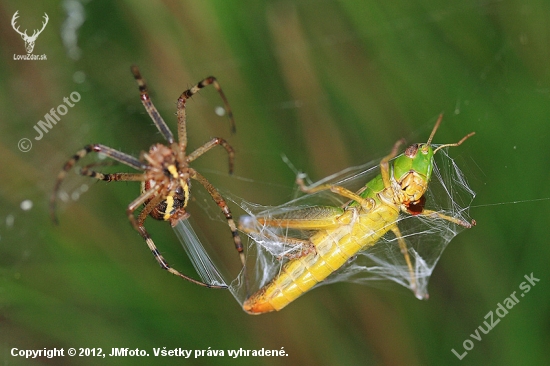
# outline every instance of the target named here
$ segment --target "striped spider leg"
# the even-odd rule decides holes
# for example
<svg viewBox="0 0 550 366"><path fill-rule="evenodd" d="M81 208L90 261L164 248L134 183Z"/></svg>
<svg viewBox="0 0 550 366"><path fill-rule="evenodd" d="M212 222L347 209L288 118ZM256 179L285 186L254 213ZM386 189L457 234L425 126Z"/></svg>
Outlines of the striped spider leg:
<svg viewBox="0 0 550 366"><path fill-rule="evenodd" d="M53 221L57 222L55 214L56 201L60 187L67 174L80 160L90 153L100 153L118 162L140 171L139 173L117 173L105 174L92 169L96 164L92 164L82 167L80 171L81 175L108 182L117 181L130 181L141 182L141 195L127 206L127 215L131 224L146 242L160 266L171 273L196 284L211 288L226 288L226 286L212 285L191 278L170 267L158 250L144 225L145 219L149 216L155 219L169 221L174 227L179 219L186 219L189 215L185 210L190 198L190 179L196 180L206 189L214 201L220 208L227 220L235 247L238 251L241 262L244 268L245 260L242 243L230 210L223 197L208 180L188 164L218 145L224 148L228 155L230 175L233 171L234 159L234 150L224 139L216 137L207 142L189 154L186 154L187 140L185 102L204 87L212 84L221 96L228 114L232 131L235 131L235 125L229 104L215 77L208 77L189 89L184 91L178 99L177 107L178 129L178 141L176 142L172 133L149 97L146 84L137 67L133 66L131 70L138 84L142 102L147 112L166 141L167 145L159 143L153 145L148 152L142 152L139 159L101 144L91 144L78 151L63 167L58 176L50 200L50 212ZM135 212L143 206L136 219Z"/></svg>

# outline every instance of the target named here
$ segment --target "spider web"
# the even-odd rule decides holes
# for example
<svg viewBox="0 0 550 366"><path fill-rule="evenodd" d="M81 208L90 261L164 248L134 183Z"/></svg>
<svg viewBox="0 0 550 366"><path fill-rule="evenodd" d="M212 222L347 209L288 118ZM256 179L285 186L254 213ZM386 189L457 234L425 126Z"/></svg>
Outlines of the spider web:
<svg viewBox="0 0 550 366"><path fill-rule="evenodd" d="M396 221L407 246L414 270L415 286L411 281L409 269L401 252L396 238L392 232L388 232L374 245L359 253L326 279L315 286L344 281L387 287L386 281L392 281L414 291L415 296L420 299L428 298L428 282L435 266L449 242L465 228L446 220L410 215L401 213ZM327 190L315 193L303 195L282 205L266 207L233 197L230 198L249 214L240 218L240 225L254 231L249 235L247 258L247 281L242 273L231 284L230 290L241 305L250 294L261 288L278 274L288 260L283 257L301 250L300 245L289 245L285 238L308 238L312 232L279 227L261 225L256 218L278 217L316 206L341 206L347 200ZM469 187L465 177L454 161L448 154L447 149L441 149L435 156L433 176L427 192L425 208L469 222L468 210L476 194ZM379 173L378 161L350 168L315 183L311 187L329 183L340 185L355 192ZM334 246L340 237L329 238ZM356 239L360 242L365 237Z"/></svg>

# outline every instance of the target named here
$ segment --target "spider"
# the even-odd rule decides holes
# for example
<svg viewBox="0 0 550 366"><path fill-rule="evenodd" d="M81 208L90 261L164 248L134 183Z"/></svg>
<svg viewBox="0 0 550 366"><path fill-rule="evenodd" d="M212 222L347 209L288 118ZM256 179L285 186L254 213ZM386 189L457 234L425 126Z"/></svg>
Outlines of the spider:
<svg viewBox="0 0 550 366"><path fill-rule="evenodd" d="M230 121L232 132L235 132L235 123L227 100L215 77L208 77L182 93L177 102L178 142L174 141L174 136L150 99L145 82L141 75L137 66L132 66L131 71L139 87L143 106L168 144L156 143L147 152L142 152L139 159L101 144L91 144L78 151L63 167L58 176L50 200L50 211L53 221L57 223L55 212L56 198L62 182L78 161L90 153L101 153L114 160L142 172L139 173L119 173L105 174L91 169L95 164L82 167L80 171L81 175L108 182L117 181L132 181L141 182L141 195L128 205L126 212L130 222L143 238L160 266L171 273L193 283L210 288L227 288L222 285L212 285L194 279L181 273L169 265L162 256L144 226L145 219L149 216L157 220L169 221L173 227L178 221L190 217L185 208L190 200L190 191L191 179L198 181L208 192L225 216L232 235L234 244L244 268L245 260L242 243L230 210L221 194L207 179L188 165L214 147L219 145L225 149L229 158L229 174L233 172L234 150L224 139L215 137L189 154L186 153L187 142L185 102L205 86L211 85L215 87L224 103ZM144 206L136 217L134 213L140 206Z"/></svg>

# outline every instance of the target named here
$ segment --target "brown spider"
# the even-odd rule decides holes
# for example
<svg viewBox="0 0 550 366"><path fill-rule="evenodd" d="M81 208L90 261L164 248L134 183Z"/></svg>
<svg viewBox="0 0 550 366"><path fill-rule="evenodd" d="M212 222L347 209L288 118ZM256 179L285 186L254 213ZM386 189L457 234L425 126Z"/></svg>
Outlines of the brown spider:
<svg viewBox="0 0 550 366"><path fill-rule="evenodd" d="M186 155L187 140L185 102L202 88L211 84L216 88L222 99L229 117L232 131L235 132L234 120L227 100L215 77L208 77L182 93L177 102L178 134L179 143L175 141L172 133L150 99L145 82L141 76L137 66L133 66L131 70L138 84L143 105L168 145L158 143L152 146L148 152L142 152L139 160L134 157L100 144L91 144L78 151L64 166L59 174L50 199L50 209L52 218L56 223L55 210L56 199L61 184L69 171L80 159L93 152L102 154L142 172L138 173L120 173L104 174L90 169L94 164L82 167L80 171L81 175L108 182L115 181L141 181L141 195L128 205L127 214L132 225L144 239L158 262L162 268L193 283L210 288L226 288L226 286L207 284L189 277L170 267L159 252L144 226L144 221L149 214L153 219L169 221L174 227L178 220L185 219L190 216L185 209L189 201L190 193L190 180L194 179L203 185L226 217L237 250L244 268L245 260L242 243L230 210L222 196L210 182L188 164L219 144L227 151L229 159L229 173L233 171L234 150L224 139L215 137L191 153ZM136 220L133 212L144 205Z"/></svg>

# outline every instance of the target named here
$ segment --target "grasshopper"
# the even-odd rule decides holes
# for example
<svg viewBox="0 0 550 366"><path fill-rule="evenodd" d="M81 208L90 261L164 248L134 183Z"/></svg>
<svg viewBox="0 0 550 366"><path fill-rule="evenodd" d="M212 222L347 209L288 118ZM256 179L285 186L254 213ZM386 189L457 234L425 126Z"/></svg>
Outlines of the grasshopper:
<svg viewBox="0 0 550 366"><path fill-rule="evenodd" d="M297 184L304 193L312 193L328 190L349 200L346 204L340 207L326 206L314 206L293 211L274 217L255 217L256 227L248 220L241 220L239 228L253 238L261 235L257 228L264 226L295 230L306 230L313 233L307 238L280 237L281 241L287 244L301 246L298 254L291 254L276 276L268 283L246 299L242 307L247 313L258 314L280 310L343 266L361 251L373 246L389 231L393 232L407 264L412 291L416 292L416 282L415 275L405 240L400 231L398 224L400 213L423 216L435 220L445 220L469 229L476 224L474 220L468 222L424 207L426 193L432 174L434 163L434 156L441 148L458 146L476 133L471 132L456 143L442 145L434 149L430 144L441 122L443 116L441 113L426 143L410 145L403 154L394 160L404 140L397 141L389 155L385 156L380 163L380 174L368 182L358 192L353 192L341 186L326 184L310 188L305 185L302 177L298 177Z"/></svg>

